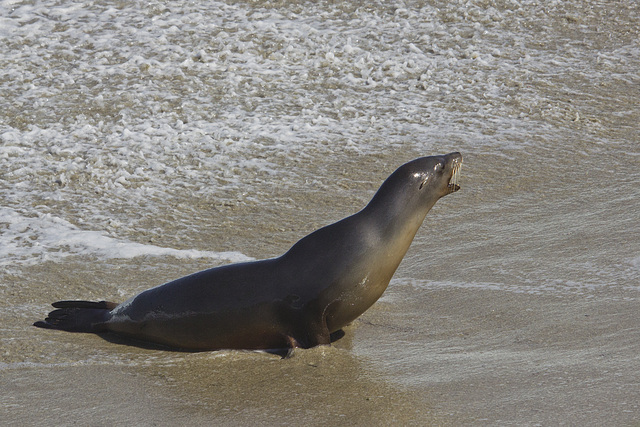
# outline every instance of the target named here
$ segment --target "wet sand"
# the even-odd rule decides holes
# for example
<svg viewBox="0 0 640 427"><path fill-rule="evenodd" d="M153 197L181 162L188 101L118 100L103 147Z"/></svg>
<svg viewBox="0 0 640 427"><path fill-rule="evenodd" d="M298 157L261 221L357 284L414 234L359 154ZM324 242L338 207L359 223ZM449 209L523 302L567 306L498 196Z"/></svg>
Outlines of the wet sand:
<svg viewBox="0 0 640 427"><path fill-rule="evenodd" d="M184 355L171 362L158 362L146 367L113 366L100 364L68 367L26 367L3 372L3 421L11 425L26 423L30 425L49 425L53 423L91 425L177 425L336 425L340 424L367 425L372 420L380 425L399 424L417 424L434 419L425 401L376 377L371 378L358 360L335 349L307 351L286 362L264 354L228 354L216 357L209 354Z"/></svg>
<svg viewBox="0 0 640 427"><path fill-rule="evenodd" d="M402 307L389 307L389 311L373 310L363 321L372 323L373 328L359 329L358 333L370 339L368 354L374 354L376 329L389 329L389 339L411 347L425 356L420 371L410 363L404 366L402 361L384 361L389 376L400 380L410 388L417 384L430 395L433 413L449 415L448 421L458 425L471 421L476 425L636 425L640 411L640 358L638 351L640 332L637 327L637 302L622 295L616 300L593 298L558 298L491 291L465 290L437 290L429 293L430 305L424 309L425 320L409 319L402 315ZM394 288L390 295L409 290ZM406 328L415 323L417 328Z"/></svg>
<svg viewBox="0 0 640 427"><path fill-rule="evenodd" d="M634 425L640 412L640 356L636 298L623 292L587 298L546 296L473 289L418 289L410 284L394 281L382 300L347 329L344 337L328 347L296 351L290 359L259 352L217 352L185 353L127 345L117 339L36 329L29 324L41 315L51 297L46 291L25 305L17 293L3 302L3 367L0 381L2 418L8 424L25 424L154 425L185 423L193 425L339 425L460 425L464 424L543 425L562 423L573 425ZM90 294L109 293L108 279L133 280L162 276L162 272L146 272L122 265L92 277L100 283ZM67 269L51 264L27 278L14 277L16 282L60 280ZM86 272L73 281L91 280L92 272ZM67 268L82 268L82 264L68 263ZM398 357L408 353L415 357Z"/></svg>

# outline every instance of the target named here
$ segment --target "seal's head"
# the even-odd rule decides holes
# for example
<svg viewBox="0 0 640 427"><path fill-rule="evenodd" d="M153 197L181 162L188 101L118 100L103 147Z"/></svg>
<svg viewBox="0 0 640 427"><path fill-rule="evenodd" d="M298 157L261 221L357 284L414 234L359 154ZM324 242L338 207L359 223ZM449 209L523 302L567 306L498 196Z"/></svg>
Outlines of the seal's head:
<svg viewBox="0 0 640 427"><path fill-rule="evenodd" d="M393 205L405 206L410 205L417 207L421 205L430 207L442 197L459 190L458 180L462 163L462 155L458 153L451 153L440 156L421 157L399 167L382 185L372 200L376 205L384 199L386 206L390 205L390 199L394 201Z"/></svg>
<svg viewBox="0 0 640 427"><path fill-rule="evenodd" d="M418 158L399 167L382 185L365 210L369 212L375 212L375 217L385 222L403 222L411 218L412 227L420 223L432 206L442 197L460 189L458 183L459 173L462 163L462 157L460 153L455 152L450 154Z"/></svg>
<svg viewBox="0 0 640 427"><path fill-rule="evenodd" d="M458 185L459 173L462 163L462 157L460 153L455 152L446 155L426 157L418 159L408 165L415 162L419 170L415 174L420 183L419 189L421 190L426 187L437 194L441 197L459 190L460 186Z"/></svg>

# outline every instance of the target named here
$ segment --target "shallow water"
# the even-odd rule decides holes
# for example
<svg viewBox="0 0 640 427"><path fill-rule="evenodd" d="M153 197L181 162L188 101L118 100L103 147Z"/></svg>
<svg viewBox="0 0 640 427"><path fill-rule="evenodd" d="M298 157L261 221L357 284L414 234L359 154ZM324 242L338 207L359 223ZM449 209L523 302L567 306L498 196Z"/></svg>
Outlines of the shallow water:
<svg viewBox="0 0 640 427"><path fill-rule="evenodd" d="M285 2L0 2L0 271L1 419L45 425L63 418L69 422L163 424L189 420L194 424L256 422L266 424L330 423L481 424L632 424L640 418L639 335L637 316L640 303L640 41L640 7L637 2L511 2L375 2L360 6L341 1L296 5ZM305 234L361 209L395 167L416 157L453 151L464 154L460 191L441 200L431 211L383 298L346 330L346 336L329 348L300 351L285 361L262 353L226 352L189 354L137 348L91 336L38 330L29 325L46 313L50 301L73 298L122 300L146 288L212 265L279 255Z"/></svg>

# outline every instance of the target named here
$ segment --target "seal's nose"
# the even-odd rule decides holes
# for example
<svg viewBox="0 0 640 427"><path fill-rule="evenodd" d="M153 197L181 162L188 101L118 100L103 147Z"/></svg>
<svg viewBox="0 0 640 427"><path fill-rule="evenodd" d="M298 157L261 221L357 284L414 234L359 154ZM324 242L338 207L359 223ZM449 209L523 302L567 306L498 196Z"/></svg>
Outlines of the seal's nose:
<svg viewBox="0 0 640 427"><path fill-rule="evenodd" d="M452 162L452 165L459 164L463 163L462 162L462 157L461 153L457 152L454 152L450 153L445 156L447 160Z"/></svg>

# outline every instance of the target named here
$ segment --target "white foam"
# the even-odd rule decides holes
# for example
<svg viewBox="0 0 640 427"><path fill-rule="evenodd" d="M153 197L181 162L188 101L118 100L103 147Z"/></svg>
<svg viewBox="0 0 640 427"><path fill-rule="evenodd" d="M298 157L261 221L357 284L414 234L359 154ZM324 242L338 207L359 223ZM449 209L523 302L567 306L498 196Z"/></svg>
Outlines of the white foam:
<svg viewBox="0 0 640 427"><path fill-rule="evenodd" d="M35 216L26 216L12 209L0 208L0 265L33 264L47 260L59 261L69 256L84 255L106 259L116 258L132 258L140 256L168 256L178 258L208 258L236 262L247 261L253 259L238 252L224 252L204 251L192 249L184 250L125 241L109 237L97 231L83 230L63 219L49 214L39 214Z"/></svg>
<svg viewBox="0 0 640 427"><path fill-rule="evenodd" d="M584 69L580 53L569 45L557 53L525 48L530 35L521 23L528 18L510 9L453 4L400 7L355 8L345 4L309 4L302 8L237 4L172 1L139 5L64 4L51 0L30 4L9 0L0 2L0 62L6 75L0 82L0 137L6 145L0 153L0 166L13 180L42 186L55 181L77 192L79 183L89 182L96 188L131 199L152 194L164 199L171 188L183 187L202 197L216 196L251 179L277 185L286 177L304 183L306 177L283 169L277 159L297 159L341 153L375 153L393 146L413 147L425 152L444 135L448 141L472 141L474 149L497 153L526 144L527 126L538 134L558 135L545 121L527 125L526 119L544 109L547 118L565 120L563 108L548 109L549 98L527 89L532 70L539 76L556 74L557 67ZM622 46L613 52L600 52L604 64L635 53L635 46ZM634 70L632 63L618 65L618 76ZM549 16L560 5L547 5ZM531 6L531 14L540 13L539 6Z"/></svg>

